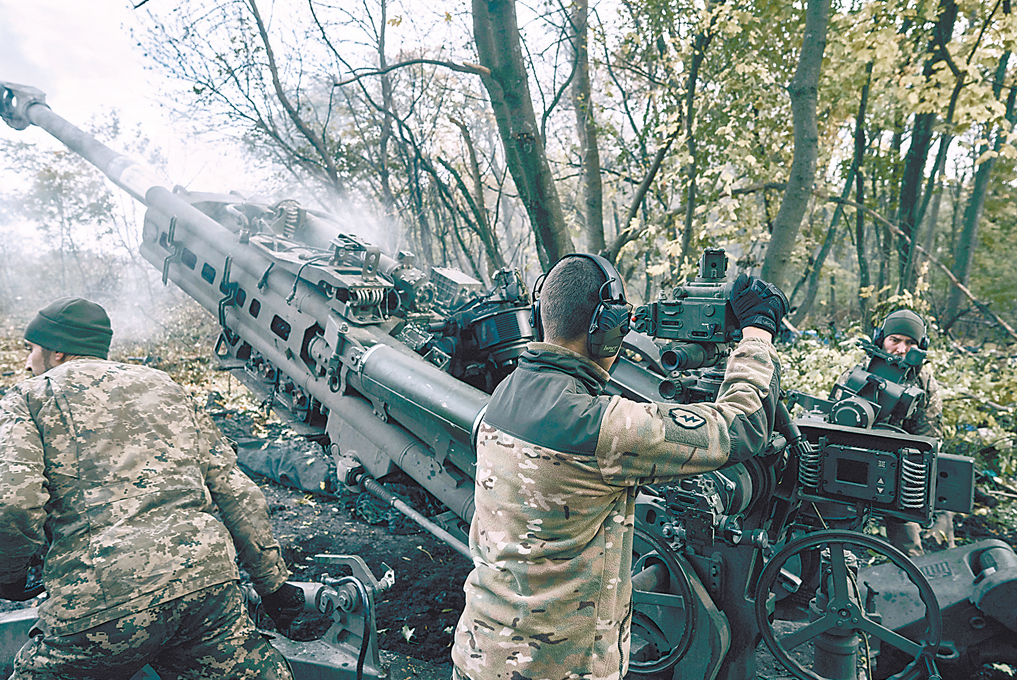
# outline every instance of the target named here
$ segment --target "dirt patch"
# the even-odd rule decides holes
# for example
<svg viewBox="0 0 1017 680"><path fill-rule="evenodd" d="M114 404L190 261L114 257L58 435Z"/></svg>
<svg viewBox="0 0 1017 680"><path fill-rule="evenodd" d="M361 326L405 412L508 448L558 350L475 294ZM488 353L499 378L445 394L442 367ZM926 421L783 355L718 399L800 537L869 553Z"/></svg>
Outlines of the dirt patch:
<svg viewBox="0 0 1017 680"><path fill-rule="evenodd" d="M273 526L293 575L293 580L315 582L326 574L336 577L344 575L314 561L315 554L359 555L379 579L388 567L395 572L395 585L378 597L375 605L380 648L399 654L435 663L448 663L453 630L464 606L462 585L471 567L468 560L428 533L392 534L384 524L372 527L354 513L349 499L314 496L264 480L258 480L268 500ZM309 622L304 629L290 632L294 639L312 639L323 631Z"/></svg>
<svg viewBox="0 0 1017 680"><path fill-rule="evenodd" d="M462 586L473 564L440 540L370 496L334 487L334 494L309 493L251 473L265 494L274 531L295 581L318 582L325 576L340 577L351 573L314 560L315 554L358 555L379 581L389 568L395 575L394 586L376 597L375 610L381 650L435 664L450 664L452 633L465 604ZM234 439L262 436L268 443L301 438L283 424L259 411L219 409L212 414L223 433ZM403 474L399 473L379 481L427 517L442 511L437 501ZM291 639L308 640L319 638L331 623L323 618L316 621L301 619L288 632ZM207 403L222 404L216 394ZM259 621L260 626L271 627L271 621Z"/></svg>

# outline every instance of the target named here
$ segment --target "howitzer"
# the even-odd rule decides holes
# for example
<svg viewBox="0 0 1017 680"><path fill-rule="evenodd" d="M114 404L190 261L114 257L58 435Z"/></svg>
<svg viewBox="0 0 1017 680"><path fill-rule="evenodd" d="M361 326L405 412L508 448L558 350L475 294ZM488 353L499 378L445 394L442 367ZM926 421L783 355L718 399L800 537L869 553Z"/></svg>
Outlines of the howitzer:
<svg viewBox="0 0 1017 680"><path fill-rule="evenodd" d="M162 274L216 316L222 329L214 351L221 362L300 431L326 442L344 483L384 496L379 479L400 468L449 508L438 517L413 519L466 555L466 528L473 513L474 435L492 389L510 371L532 336L526 287L514 271L498 272L490 289L456 272L434 268L424 273L406 252L391 258L326 215L288 200L268 205L230 195L202 194L169 188L155 174L97 142L49 110L40 92L21 86L1 83L0 114L17 130L37 124L68 145L146 206L142 253ZM944 471L936 441L832 422L824 415L808 414L793 421L785 407L768 449L747 462L673 484L647 488L637 503L631 677L755 679L755 649L762 638L795 677L853 680L871 657L859 645L871 639L879 673L894 646L911 678L942 662L942 625L933 578L879 538L860 532L865 517L873 512L927 521L934 506L970 511L971 489L963 485L965 460ZM721 250L704 252L698 279L635 311L634 328L607 390L633 399L689 402L715 399L730 345L740 335L730 309L726 258ZM333 627L316 644L275 640L301 678L382 677L373 620L373 595L386 585L349 557L321 556L322 561L353 564L351 579L304 585L310 606L333 616ZM1017 630L1003 603L1017 566L1002 545L993 545L962 561L972 574L970 588L959 587L958 603L968 596L987 633L953 640L961 672L978 662L1014 660L1010 653L993 656L994 641ZM887 556L881 572L855 568L856 555L872 551ZM917 618L899 619L884 607L910 596ZM816 649L808 668L783 650L808 644Z"/></svg>

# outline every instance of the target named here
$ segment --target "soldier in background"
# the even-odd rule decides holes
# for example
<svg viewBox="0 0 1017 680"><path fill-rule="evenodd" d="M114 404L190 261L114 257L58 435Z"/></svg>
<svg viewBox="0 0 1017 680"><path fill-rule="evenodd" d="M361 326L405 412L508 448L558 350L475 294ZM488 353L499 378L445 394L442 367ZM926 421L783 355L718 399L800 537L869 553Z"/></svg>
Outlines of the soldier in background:
<svg viewBox="0 0 1017 680"><path fill-rule="evenodd" d="M942 415L943 405L938 386L930 365L925 362L911 381L925 392L911 415L904 421L887 423L899 427L906 433L943 440ZM928 350L929 341L924 320L912 310L901 309L889 314L873 335L873 345L889 354L904 357L911 348ZM921 526L917 523L889 518L885 520L888 541L911 557L924 555L921 536ZM941 535L949 548L954 548L953 513L943 511L936 514L936 523L930 531ZM831 394L831 399L839 399L841 394L840 386L850 371L840 377Z"/></svg>
<svg viewBox="0 0 1017 680"><path fill-rule="evenodd" d="M535 287L532 325L538 342L531 343L515 371L496 388L478 433L474 515L469 538L475 567L465 583L466 605L456 630L452 653L455 678L578 678L619 680L628 670L631 617L631 568L635 499L639 486L677 479L745 460L766 448L771 433L779 390L779 363L771 341L789 305L778 288L742 274L735 283L733 305L745 336L732 355L716 402L689 405L643 403L601 394L628 328L630 312L619 275L603 257L579 254L562 258Z"/></svg>
<svg viewBox="0 0 1017 680"><path fill-rule="evenodd" d="M108 317L100 305L78 298L61 298L40 311L24 331L29 353L26 366L35 375L9 390L0 402L0 597L25 600L27 571L34 554L45 551L43 581L48 595L40 607L40 620L28 643L17 653L13 678L129 678L148 663L163 677L292 678L286 659L260 635L244 608L234 556L238 554L270 616L284 628L303 607L303 591L286 582L289 573L273 534L263 493L236 465L235 453L213 422L167 374L153 369L106 360L112 334Z"/></svg>

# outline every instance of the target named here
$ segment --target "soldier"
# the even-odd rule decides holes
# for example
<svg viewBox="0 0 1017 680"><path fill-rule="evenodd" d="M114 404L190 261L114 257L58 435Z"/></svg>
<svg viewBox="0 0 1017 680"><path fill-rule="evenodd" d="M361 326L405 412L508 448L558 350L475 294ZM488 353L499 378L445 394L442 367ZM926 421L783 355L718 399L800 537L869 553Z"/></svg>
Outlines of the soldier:
<svg viewBox="0 0 1017 680"><path fill-rule="evenodd" d="M873 344L879 349L896 356L904 357L911 348L928 349L929 341L924 320L912 310L902 309L890 313L873 335ZM943 406L938 384L932 373L931 365L924 363L911 381L924 391L924 395L908 418L899 422L887 423L899 427L908 433L942 440L942 412ZM924 554L921 536L921 529L918 523L887 518L885 522L888 541L910 556L916 557ZM938 512L932 532L940 534L950 548L955 547L952 512ZM839 399L842 393L838 386L843 384L849 371L839 378L831 393L831 399Z"/></svg>
<svg viewBox="0 0 1017 680"><path fill-rule="evenodd" d="M235 453L211 420L171 378L161 371L106 360L113 331L103 307L79 298L62 298L42 309L26 328L27 368L35 375L10 389L0 403L0 597L25 600L27 571L34 554L45 551L43 579L48 595L39 608L40 621L16 657L13 679L86 679L129 678L148 663L163 677L292 678L286 659L261 636L245 611L234 558L238 553L270 615L281 628L287 626L303 606L303 591L286 581L289 574L271 530L265 499L258 487L237 468Z"/></svg>
<svg viewBox="0 0 1017 680"><path fill-rule="evenodd" d="M638 402L601 394L629 327L630 311L619 275L607 260L594 255L574 254L561 259L535 287L532 322L538 342L531 343L515 371L494 390L478 436L474 513L469 542L475 565L465 584L466 606L456 629L452 654L455 678L577 678L618 680L627 673L631 616L631 568L635 498L639 486L681 478L744 460L764 449L770 437L779 390L779 363L771 341L789 305L777 287L742 274L735 282L733 306L745 336L731 356L717 402L689 405Z"/></svg>

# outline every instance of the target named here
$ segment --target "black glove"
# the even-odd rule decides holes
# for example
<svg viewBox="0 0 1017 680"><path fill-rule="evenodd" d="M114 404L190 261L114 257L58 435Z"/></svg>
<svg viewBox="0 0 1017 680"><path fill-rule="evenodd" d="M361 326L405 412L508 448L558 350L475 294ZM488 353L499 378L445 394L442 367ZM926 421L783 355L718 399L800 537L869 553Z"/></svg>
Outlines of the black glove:
<svg viewBox="0 0 1017 680"><path fill-rule="evenodd" d="M28 576L27 574L20 579L12 583L0 583L0 598L7 600L20 602L30 600L43 592L45 587L41 580L34 580L31 586L28 585Z"/></svg>
<svg viewBox="0 0 1017 680"><path fill-rule="evenodd" d="M733 285L731 302L734 313L742 329L748 326L753 326L767 331L776 337L782 319L789 312L789 303L783 292L775 285L744 273L738 276Z"/></svg>
<svg viewBox="0 0 1017 680"><path fill-rule="evenodd" d="M305 602L305 597L302 589L289 583L284 583L280 588L262 597L262 601L265 611L276 625L277 629L281 631L286 630L296 617L302 612Z"/></svg>

